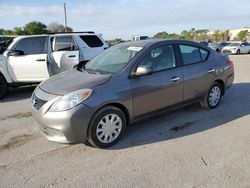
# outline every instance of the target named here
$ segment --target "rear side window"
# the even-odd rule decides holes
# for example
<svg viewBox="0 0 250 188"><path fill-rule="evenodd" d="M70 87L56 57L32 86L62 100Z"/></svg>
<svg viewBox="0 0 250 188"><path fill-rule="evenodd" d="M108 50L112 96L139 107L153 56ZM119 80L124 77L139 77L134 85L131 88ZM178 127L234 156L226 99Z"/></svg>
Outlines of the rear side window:
<svg viewBox="0 0 250 188"><path fill-rule="evenodd" d="M180 49L184 65L187 65L202 62L206 60L209 54L209 51L198 47L196 46L184 45L180 45Z"/></svg>
<svg viewBox="0 0 250 188"><path fill-rule="evenodd" d="M55 44L53 45L54 47L53 46L53 51L68 51L77 50L77 47L72 37L73 36L59 36L55 37ZM53 38L52 40L54 40Z"/></svg>
<svg viewBox="0 0 250 188"><path fill-rule="evenodd" d="M79 37L90 47L99 47L103 46L103 42L95 35L83 35Z"/></svg>
<svg viewBox="0 0 250 188"><path fill-rule="evenodd" d="M17 50L23 51L25 55L38 54L42 54L46 53L46 37L31 37L29 38L25 38L20 41L14 49Z"/></svg>
<svg viewBox="0 0 250 188"><path fill-rule="evenodd" d="M203 61L205 61L207 59L209 52L210 51L200 48L200 52L202 60Z"/></svg>

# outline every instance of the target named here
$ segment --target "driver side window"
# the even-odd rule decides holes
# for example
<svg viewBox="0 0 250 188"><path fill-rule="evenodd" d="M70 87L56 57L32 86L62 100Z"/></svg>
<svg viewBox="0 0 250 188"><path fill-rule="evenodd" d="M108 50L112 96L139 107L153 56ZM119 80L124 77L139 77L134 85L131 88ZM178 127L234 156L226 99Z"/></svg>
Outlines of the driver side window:
<svg viewBox="0 0 250 188"><path fill-rule="evenodd" d="M172 68L176 67L176 63L173 46L171 45L163 45L152 50L145 56L143 58L139 64L139 66L142 65L144 65L152 69L152 72L156 72Z"/></svg>

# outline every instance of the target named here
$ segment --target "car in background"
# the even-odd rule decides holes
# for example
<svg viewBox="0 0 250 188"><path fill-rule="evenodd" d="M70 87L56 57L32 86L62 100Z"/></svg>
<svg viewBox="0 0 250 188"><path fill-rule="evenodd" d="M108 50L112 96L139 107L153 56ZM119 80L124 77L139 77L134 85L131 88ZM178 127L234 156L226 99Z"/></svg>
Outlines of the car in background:
<svg viewBox="0 0 250 188"><path fill-rule="evenodd" d="M123 43L112 47L101 53L88 62L82 69L78 69L70 70L52 77L39 85L33 93L31 99L32 113L34 118L39 124L39 128L41 132L48 140L65 143L84 142L88 142L97 147L107 147L116 143L121 137L125 131L128 125L164 112L167 112L199 101L204 108L213 109L219 105L221 98L232 84L234 79L234 67L227 55L222 55L207 47L196 42L181 40L141 40L139 41Z"/></svg>
<svg viewBox="0 0 250 188"><path fill-rule="evenodd" d="M98 54L108 48L108 44L103 39L101 34L97 34L93 32L73 32L71 33L61 33L41 35L18 36L14 39L2 55L0 55L0 99L4 97L7 94L9 87L28 85L42 82L48 78L66 70L73 69L76 65L81 66Z"/></svg>
<svg viewBox="0 0 250 188"><path fill-rule="evenodd" d="M207 46L218 52L221 52L224 47L230 44L229 42L223 42L219 43L211 43Z"/></svg>
<svg viewBox="0 0 250 188"><path fill-rule="evenodd" d="M199 43L205 46L208 46L209 44L209 43L205 41L203 41L199 42Z"/></svg>
<svg viewBox="0 0 250 188"><path fill-rule="evenodd" d="M222 49L222 53L229 54L240 54L244 53L246 54L250 54L250 44L247 42L234 42L226 46Z"/></svg>

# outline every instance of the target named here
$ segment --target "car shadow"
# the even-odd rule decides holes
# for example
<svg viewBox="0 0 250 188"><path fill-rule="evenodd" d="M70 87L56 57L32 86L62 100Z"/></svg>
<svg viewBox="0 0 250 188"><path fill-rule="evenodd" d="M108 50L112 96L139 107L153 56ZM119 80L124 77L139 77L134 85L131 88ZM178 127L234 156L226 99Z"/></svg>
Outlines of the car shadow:
<svg viewBox="0 0 250 188"><path fill-rule="evenodd" d="M20 100L27 99L31 97L32 93L36 87L36 85L34 85L30 86L16 87L10 88L8 93L4 99L0 100L0 103L4 103L7 102Z"/></svg>
<svg viewBox="0 0 250 188"><path fill-rule="evenodd" d="M191 136L194 134L198 134L201 132L221 126L233 126L233 124L226 124L232 121L250 114L250 83L236 83L228 90L226 94L223 98L220 105L216 109L210 110L205 109L201 108L199 104L195 104L187 107L181 110L176 111L151 120L149 120L137 124L128 128L126 133L122 139L115 145L108 149L114 150L121 149L138 146L145 145L158 142L161 142L186 136Z"/></svg>

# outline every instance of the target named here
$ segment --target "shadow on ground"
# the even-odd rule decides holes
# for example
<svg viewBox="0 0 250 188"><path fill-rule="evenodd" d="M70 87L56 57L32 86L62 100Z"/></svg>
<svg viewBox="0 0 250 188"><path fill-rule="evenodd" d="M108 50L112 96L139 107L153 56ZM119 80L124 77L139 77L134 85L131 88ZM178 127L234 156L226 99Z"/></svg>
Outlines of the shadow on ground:
<svg viewBox="0 0 250 188"><path fill-rule="evenodd" d="M213 110L209 110L203 109L197 104L190 106L178 111L173 112L151 120L137 124L128 128L128 129L122 140L115 145L108 149L120 149L154 143L191 135L217 127L222 125L226 126L225 124L233 121L239 118L246 116L250 114L250 83L236 83L231 87L223 98L219 107Z"/></svg>
<svg viewBox="0 0 250 188"><path fill-rule="evenodd" d="M36 85L31 85L33 86L25 86L21 87L11 88L10 89L7 95L4 99L0 100L0 103L8 102L13 101L21 100L26 99L31 97L32 93L36 87Z"/></svg>

